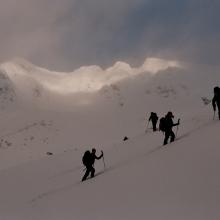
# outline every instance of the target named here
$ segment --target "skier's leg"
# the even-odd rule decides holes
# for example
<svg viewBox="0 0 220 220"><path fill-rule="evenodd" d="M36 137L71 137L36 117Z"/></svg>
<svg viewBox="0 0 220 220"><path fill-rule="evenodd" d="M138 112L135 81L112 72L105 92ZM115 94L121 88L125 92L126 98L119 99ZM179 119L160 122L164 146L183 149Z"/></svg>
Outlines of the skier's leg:
<svg viewBox="0 0 220 220"><path fill-rule="evenodd" d="M173 142L175 139L175 135L173 131L171 131L170 134L171 138L170 142Z"/></svg>
<svg viewBox="0 0 220 220"><path fill-rule="evenodd" d="M82 179L82 181L85 181L87 178L90 172L90 171L89 167L86 167L86 171Z"/></svg>
<svg viewBox="0 0 220 220"><path fill-rule="evenodd" d="M220 102L218 103L217 104L218 109L219 121L220 119Z"/></svg>
<svg viewBox="0 0 220 220"><path fill-rule="evenodd" d="M95 170L93 166L91 169L91 178L93 178L95 173Z"/></svg>
<svg viewBox="0 0 220 220"><path fill-rule="evenodd" d="M153 128L154 133L156 130L156 122L152 122Z"/></svg>
<svg viewBox="0 0 220 220"><path fill-rule="evenodd" d="M170 135L168 131L165 131L165 136L163 145L166 145L168 141L169 137L169 135Z"/></svg>

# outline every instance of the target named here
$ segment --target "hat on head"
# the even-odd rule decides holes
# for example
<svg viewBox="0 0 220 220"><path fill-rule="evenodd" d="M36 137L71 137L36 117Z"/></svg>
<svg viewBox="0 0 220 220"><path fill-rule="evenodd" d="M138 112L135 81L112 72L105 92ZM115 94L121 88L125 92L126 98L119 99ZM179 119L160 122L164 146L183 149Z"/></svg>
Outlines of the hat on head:
<svg viewBox="0 0 220 220"><path fill-rule="evenodd" d="M173 117L175 116L173 114L170 110L167 114L168 116Z"/></svg>

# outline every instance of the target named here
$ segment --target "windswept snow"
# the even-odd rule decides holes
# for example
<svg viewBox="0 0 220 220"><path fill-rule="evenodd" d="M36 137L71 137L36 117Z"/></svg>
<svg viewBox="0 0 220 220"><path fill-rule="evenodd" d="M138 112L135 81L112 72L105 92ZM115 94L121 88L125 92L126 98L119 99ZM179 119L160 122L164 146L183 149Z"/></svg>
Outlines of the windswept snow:
<svg viewBox="0 0 220 220"><path fill-rule="evenodd" d="M153 58L147 58L143 65L137 68L132 68L129 64L122 62L116 62L113 66L108 68L104 70L100 67L95 65L82 67L73 71L69 73L64 73L51 71L35 66L24 60L20 59L15 59L14 61L5 63L1 65L0 69L3 69L15 83L22 88L26 88L30 83L37 83L41 85L48 90L63 94L71 93L84 92L93 92L99 90L104 87L118 82L125 79L136 76L143 73L154 74L160 71L168 69L170 67L177 68L181 68L180 62L159 59Z"/></svg>
<svg viewBox="0 0 220 220"><path fill-rule="evenodd" d="M72 219L83 220L123 220L146 220L195 220L220 219L219 204L220 206L219 145L220 139L219 134L220 125L217 119L213 120L213 114L210 104L205 104L201 98L212 99L212 87L220 82L216 71L212 70L213 74L212 78L204 72L200 73L200 78L195 80L194 70L191 66L180 67L177 61L147 60L143 66L135 69L124 63L119 62L105 71L96 66L84 67L77 70L72 73L56 73L35 66L24 61L16 61L1 65L0 69L3 77L0 79L1 87L7 84L9 89L4 94L17 99L13 104L18 108L13 108L9 111L1 111L0 146L0 219L5 220L68 220ZM164 135L160 132L153 133L150 126L145 134L147 120L151 111L157 112L160 117L171 110L175 114L175 120L181 118L176 141L166 147L162 146ZM97 161L95 165L97 174L95 178L82 183L83 168L81 160L84 151L93 147L97 148L97 154L104 150L106 167L104 171L103 160ZM124 136L128 136L129 140L123 141ZM4 103L8 110L9 103Z"/></svg>

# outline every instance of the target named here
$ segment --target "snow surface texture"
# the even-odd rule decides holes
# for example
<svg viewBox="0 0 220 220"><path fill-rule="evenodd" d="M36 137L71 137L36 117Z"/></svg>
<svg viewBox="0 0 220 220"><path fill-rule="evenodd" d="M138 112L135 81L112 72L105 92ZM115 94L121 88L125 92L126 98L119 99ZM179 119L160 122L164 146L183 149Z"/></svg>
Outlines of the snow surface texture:
<svg viewBox="0 0 220 220"><path fill-rule="evenodd" d="M191 66L174 61L168 61L156 59L148 59L141 67L132 68L127 64L120 62L104 71L99 67L84 67L70 73L56 73L34 66L26 61L18 60L0 65L0 92L3 91L0 100L1 107L0 148L0 220L67 220L71 219L84 220L120 220L124 219L151 220L215 220L220 219L219 208L220 204L219 147L220 138L219 133L220 125L217 119L213 120L213 112L208 100L212 99L212 87L220 84L217 69L200 67L201 72ZM150 125L145 133L147 121L150 111L156 111L160 117L172 110L176 119L181 118L177 140L163 148L163 134L159 132L153 133ZM104 149L106 166L105 170L102 159L95 164L97 176L82 183L83 168L81 160L84 151L93 147L97 148L97 154ZM128 137L128 141L123 141L124 136Z"/></svg>

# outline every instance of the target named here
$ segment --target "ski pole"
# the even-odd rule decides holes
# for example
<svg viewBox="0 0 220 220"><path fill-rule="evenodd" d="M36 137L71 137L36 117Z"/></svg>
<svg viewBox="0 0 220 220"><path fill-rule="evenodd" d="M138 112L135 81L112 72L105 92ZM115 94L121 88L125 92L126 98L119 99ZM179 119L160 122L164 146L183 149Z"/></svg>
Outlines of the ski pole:
<svg viewBox="0 0 220 220"><path fill-rule="evenodd" d="M175 135L177 138L178 127L177 125L176 133Z"/></svg>
<svg viewBox="0 0 220 220"><path fill-rule="evenodd" d="M105 160L104 159L104 155L103 151L101 151L103 155L102 157L104 166L104 171L106 169Z"/></svg>
<svg viewBox="0 0 220 220"><path fill-rule="evenodd" d="M178 119L178 123L176 131L176 137L177 135L177 134L179 126L180 119Z"/></svg>
<svg viewBox="0 0 220 220"><path fill-rule="evenodd" d="M147 133L149 124L149 119L146 127L145 133Z"/></svg>

